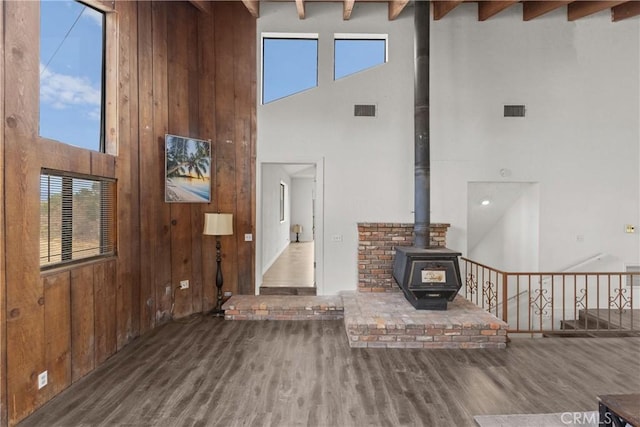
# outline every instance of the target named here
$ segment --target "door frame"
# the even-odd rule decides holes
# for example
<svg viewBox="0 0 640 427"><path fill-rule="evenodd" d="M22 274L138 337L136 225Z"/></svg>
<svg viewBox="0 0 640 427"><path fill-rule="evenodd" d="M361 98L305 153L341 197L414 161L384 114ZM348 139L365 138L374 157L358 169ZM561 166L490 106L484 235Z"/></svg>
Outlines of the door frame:
<svg viewBox="0 0 640 427"><path fill-rule="evenodd" d="M298 158L280 157L276 159L261 159L257 165L258 170L256 174L256 213L255 252L255 295L259 295L262 278L265 272L262 267L263 263L263 235L262 231L263 227L263 194L262 175L263 165L268 164L277 164L281 165L296 164L307 164L310 166L315 165L316 174L315 179L315 210L313 213L315 221L314 243L315 273L315 283L317 295L324 295L324 182L324 158Z"/></svg>

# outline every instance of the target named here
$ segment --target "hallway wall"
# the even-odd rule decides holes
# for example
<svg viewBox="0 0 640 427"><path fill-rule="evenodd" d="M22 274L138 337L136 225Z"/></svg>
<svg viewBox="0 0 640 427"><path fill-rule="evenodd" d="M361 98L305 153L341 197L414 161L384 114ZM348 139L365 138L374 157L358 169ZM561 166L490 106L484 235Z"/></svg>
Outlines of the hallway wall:
<svg viewBox="0 0 640 427"><path fill-rule="evenodd" d="M305 242L313 240L313 210L315 194L315 180L312 178L293 178L291 182L291 224L300 224L302 227L302 233L299 234L299 240ZM296 234L291 233L291 240L295 242Z"/></svg>

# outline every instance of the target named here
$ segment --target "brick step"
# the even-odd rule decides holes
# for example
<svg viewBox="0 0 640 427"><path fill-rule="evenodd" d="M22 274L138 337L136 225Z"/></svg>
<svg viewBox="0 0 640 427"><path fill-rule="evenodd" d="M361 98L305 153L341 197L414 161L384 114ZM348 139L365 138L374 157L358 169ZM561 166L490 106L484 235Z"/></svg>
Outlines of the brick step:
<svg viewBox="0 0 640 427"><path fill-rule="evenodd" d="M262 295L258 296L244 295L237 295L231 297L223 306L226 320L339 320L344 318L344 308L341 296L292 296Z"/></svg>

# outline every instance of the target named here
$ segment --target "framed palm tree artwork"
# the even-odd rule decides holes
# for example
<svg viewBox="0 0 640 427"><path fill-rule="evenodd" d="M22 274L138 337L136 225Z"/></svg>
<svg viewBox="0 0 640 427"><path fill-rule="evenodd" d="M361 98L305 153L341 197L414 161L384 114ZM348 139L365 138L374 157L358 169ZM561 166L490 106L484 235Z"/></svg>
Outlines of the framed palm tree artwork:
<svg viewBox="0 0 640 427"><path fill-rule="evenodd" d="M206 203L211 202L211 141L167 134L165 138L165 202L172 203Z"/></svg>

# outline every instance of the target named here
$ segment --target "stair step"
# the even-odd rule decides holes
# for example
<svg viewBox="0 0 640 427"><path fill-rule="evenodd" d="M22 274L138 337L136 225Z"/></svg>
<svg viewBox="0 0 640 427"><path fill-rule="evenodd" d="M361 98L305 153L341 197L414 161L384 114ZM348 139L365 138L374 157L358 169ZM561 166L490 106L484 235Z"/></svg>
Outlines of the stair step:
<svg viewBox="0 0 640 427"><path fill-rule="evenodd" d="M576 320L569 320L561 321L561 330L586 330L597 329L598 324L592 319L584 320L586 319L580 319ZM600 323L600 328L602 328L602 323Z"/></svg>
<svg viewBox="0 0 640 427"><path fill-rule="evenodd" d="M287 295L310 296L316 296L317 292L316 287L282 287L280 286L276 287L260 286L260 295Z"/></svg>

